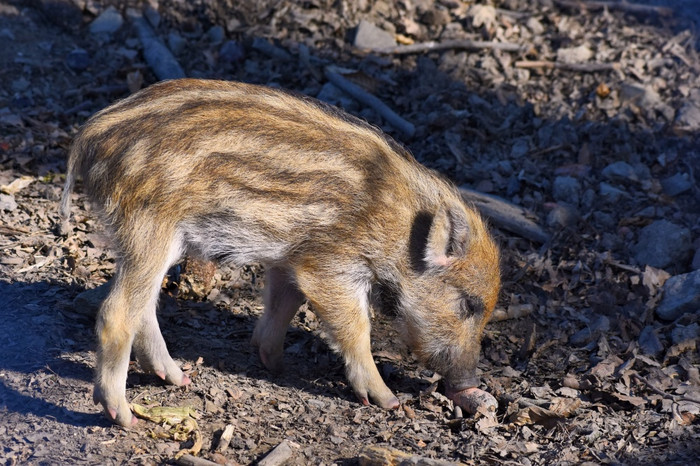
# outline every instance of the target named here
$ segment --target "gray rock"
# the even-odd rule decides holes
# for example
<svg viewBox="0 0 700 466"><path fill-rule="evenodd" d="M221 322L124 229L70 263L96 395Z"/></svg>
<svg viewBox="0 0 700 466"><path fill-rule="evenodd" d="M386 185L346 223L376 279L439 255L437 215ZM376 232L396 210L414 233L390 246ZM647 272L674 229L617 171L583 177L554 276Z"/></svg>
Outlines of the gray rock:
<svg viewBox="0 0 700 466"><path fill-rule="evenodd" d="M642 353L650 355L656 355L663 351L664 348L655 331L652 326L646 326L642 331L639 336L639 345Z"/></svg>
<svg viewBox="0 0 700 466"><path fill-rule="evenodd" d="M602 247L610 251L615 250L622 247L622 242L621 238L617 235L607 232L603 232L600 243Z"/></svg>
<svg viewBox="0 0 700 466"><path fill-rule="evenodd" d="M527 154L530 149L529 138L526 137L516 138L511 148L510 156L514 158L519 158Z"/></svg>
<svg viewBox="0 0 700 466"><path fill-rule="evenodd" d="M553 129L553 125L547 124L540 127L537 132L537 142L538 146L543 147L547 147L552 145Z"/></svg>
<svg viewBox="0 0 700 466"><path fill-rule="evenodd" d="M17 208L17 204L13 195L9 194L0 194L0 210L5 211L13 211Z"/></svg>
<svg viewBox="0 0 700 466"><path fill-rule="evenodd" d="M639 239L637 243L633 248L635 258L638 263L649 265L653 267L662 268L675 264L681 263L687 259L692 249L690 231L665 220L660 220L652 223L641 230L639 234Z"/></svg>
<svg viewBox="0 0 700 466"><path fill-rule="evenodd" d="M668 121L672 121L675 115L674 108L665 103L653 87L649 86L641 87L628 84L621 84L619 95L620 102L632 105L642 110L656 111L664 116Z"/></svg>
<svg viewBox="0 0 700 466"><path fill-rule="evenodd" d="M593 209L593 206L596 200L596 194L594 189L588 188L584 192L581 198L581 205L584 211L589 211Z"/></svg>
<svg viewBox="0 0 700 466"><path fill-rule="evenodd" d="M573 206L563 203L559 204L550 211L547 217L547 224L552 227L559 227L570 228L575 226L580 219L580 216L578 212Z"/></svg>
<svg viewBox="0 0 700 466"><path fill-rule="evenodd" d="M697 248L695 252L691 265L692 270L700 270L700 248Z"/></svg>
<svg viewBox="0 0 700 466"><path fill-rule="evenodd" d="M583 63L589 61L593 56L593 52L589 47L585 45L580 46L571 48L561 48L557 50L557 61L565 63Z"/></svg>
<svg viewBox="0 0 700 466"><path fill-rule="evenodd" d="M674 175L661 181L662 188L667 195L671 196L675 196L684 193L692 188L692 182L688 178L687 174L678 173Z"/></svg>
<svg viewBox="0 0 700 466"><path fill-rule="evenodd" d="M15 36L13 32L9 29L7 28L4 28L0 29L0 38L8 40L13 41L15 40Z"/></svg>
<svg viewBox="0 0 700 466"><path fill-rule="evenodd" d="M219 44L224 41L225 36L225 32L223 27L217 25L210 28L206 33L209 40L212 44Z"/></svg>
<svg viewBox="0 0 700 466"><path fill-rule="evenodd" d="M601 211L595 210L592 217L595 225L605 230L613 230L617 223L614 217L609 213Z"/></svg>
<svg viewBox="0 0 700 466"><path fill-rule="evenodd" d="M657 210L656 206L648 206L635 213L634 216L638 217L647 218L653 218L662 217L657 214Z"/></svg>
<svg viewBox="0 0 700 466"><path fill-rule="evenodd" d="M20 76L19 78L12 81L11 88L14 92L22 92L29 88L31 86L31 82L24 77L25 76Z"/></svg>
<svg viewBox="0 0 700 466"><path fill-rule="evenodd" d="M639 180L647 180L651 179L651 172L648 166L643 163L635 163L633 166L636 175Z"/></svg>
<svg viewBox="0 0 700 466"><path fill-rule="evenodd" d="M700 269L690 273L674 276L668 279L663 286L663 297L656 311L659 318L670 321L675 319L686 313L692 313L696 314L700 313Z"/></svg>
<svg viewBox="0 0 700 466"><path fill-rule="evenodd" d="M124 20L118 10L112 6L111 6L106 9L90 24L89 29L92 34L111 34L117 31L122 27Z"/></svg>
<svg viewBox="0 0 700 466"><path fill-rule="evenodd" d="M599 192L601 196L606 201L610 203L615 203L624 197L628 197L628 193L621 189L615 187L605 182L601 182L599 186Z"/></svg>
<svg viewBox="0 0 700 466"><path fill-rule="evenodd" d="M355 47L367 49L371 49L389 47L393 47L397 45L393 35L379 28L373 24L364 20L362 20L357 27L353 44Z"/></svg>
<svg viewBox="0 0 700 466"><path fill-rule="evenodd" d="M553 196L556 201L563 202L573 205L578 205L580 200L580 195L581 187L579 181L575 178L567 176L560 176L555 178L553 185Z"/></svg>
<svg viewBox="0 0 700 466"><path fill-rule="evenodd" d="M681 129L694 132L700 130L700 107L691 101L683 105L678 112L675 121L675 125Z"/></svg>
<svg viewBox="0 0 700 466"><path fill-rule="evenodd" d="M243 46L238 42L234 40L228 40L223 43L219 51L219 60L228 63L238 63L244 60L245 56L245 50Z"/></svg>
<svg viewBox="0 0 700 466"><path fill-rule="evenodd" d="M36 5L40 8L47 20L73 33L82 27L82 8L78 6L79 2L75 2L72 0L38 0L31 2L22 2L30 5L33 9Z"/></svg>
<svg viewBox="0 0 700 466"><path fill-rule="evenodd" d="M671 332L672 344L676 345L685 342L689 342L696 341L700 336L700 326L697 322L689 325L688 326L676 325Z"/></svg>
<svg viewBox="0 0 700 466"><path fill-rule="evenodd" d="M544 28L544 27L541 23L536 17L532 16L527 20L526 25L535 36L539 36L543 34L545 29Z"/></svg>
<svg viewBox="0 0 700 466"><path fill-rule="evenodd" d="M609 318L603 315L597 315L586 327L580 330L570 337L569 341L573 344L579 346L583 346L596 339L601 333L606 332L610 329L610 322Z"/></svg>
<svg viewBox="0 0 700 466"><path fill-rule="evenodd" d="M95 288L86 290L75 297L73 303L73 308L74 312L85 315L93 316L97 314L98 309L108 294L111 287L111 282L107 282Z"/></svg>
<svg viewBox="0 0 700 466"><path fill-rule="evenodd" d="M66 57L65 61L67 66L72 69L76 71L82 71L88 68L91 63L91 59L87 51L80 48L78 48L71 51Z"/></svg>
<svg viewBox="0 0 700 466"><path fill-rule="evenodd" d="M602 174L605 178L612 180L621 180L638 181L638 176L634 168L629 164L623 161L620 161L612 163L603 169Z"/></svg>

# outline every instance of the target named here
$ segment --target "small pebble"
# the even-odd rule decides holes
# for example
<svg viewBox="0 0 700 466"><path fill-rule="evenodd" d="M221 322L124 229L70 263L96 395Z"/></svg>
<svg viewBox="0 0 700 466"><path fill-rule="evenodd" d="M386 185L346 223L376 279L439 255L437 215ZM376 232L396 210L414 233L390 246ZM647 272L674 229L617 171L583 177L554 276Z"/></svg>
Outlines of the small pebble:
<svg viewBox="0 0 700 466"><path fill-rule="evenodd" d="M72 69L76 71L82 71L86 69L90 66L91 62L91 58L86 50L78 48L70 52L66 57L65 61L67 66Z"/></svg>

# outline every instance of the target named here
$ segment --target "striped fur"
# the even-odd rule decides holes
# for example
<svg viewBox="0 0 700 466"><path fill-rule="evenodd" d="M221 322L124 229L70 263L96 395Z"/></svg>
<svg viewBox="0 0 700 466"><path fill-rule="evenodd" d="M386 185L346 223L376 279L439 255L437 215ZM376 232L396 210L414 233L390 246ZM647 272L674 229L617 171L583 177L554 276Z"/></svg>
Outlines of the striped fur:
<svg viewBox="0 0 700 466"><path fill-rule="evenodd" d="M131 346L144 366L176 385L190 382L169 357L155 319L155 298L163 271L184 253L237 264L260 262L269 268L264 313L252 337L266 367L281 369L282 343L288 324L305 296L328 326L336 349L344 356L350 383L363 403L370 399L383 407L394 407L399 403L382 381L371 357L369 337L370 289L387 294L378 300L391 306L402 324L407 342L424 362L444 374L453 387L473 384L482 330L497 300L499 286L498 251L477 212L465 205L453 185L417 163L409 153L374 127L315 100L272 89L239 83L196 80L178 80L156 84L97 113L81 128L70 150L61 215L69 217L71 186L78 175L111 230L119 259L112 289L98 316L99 351L95 397L114 421L126 425L133 421L123 391Z"/></svg>

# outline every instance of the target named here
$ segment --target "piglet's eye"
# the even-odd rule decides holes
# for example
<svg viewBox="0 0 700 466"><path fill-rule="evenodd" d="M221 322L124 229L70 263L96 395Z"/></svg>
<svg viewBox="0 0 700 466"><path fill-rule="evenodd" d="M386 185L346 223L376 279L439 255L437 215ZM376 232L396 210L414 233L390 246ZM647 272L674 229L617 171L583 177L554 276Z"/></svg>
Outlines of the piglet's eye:
<svg viewBox="0 0 700 466"><path fill-rule="evenodd" d="M482 314L484 311L484 305L483 301L479 298L474 296L464 295L460 301L459 317L463 320L476 315Z"/></svg>

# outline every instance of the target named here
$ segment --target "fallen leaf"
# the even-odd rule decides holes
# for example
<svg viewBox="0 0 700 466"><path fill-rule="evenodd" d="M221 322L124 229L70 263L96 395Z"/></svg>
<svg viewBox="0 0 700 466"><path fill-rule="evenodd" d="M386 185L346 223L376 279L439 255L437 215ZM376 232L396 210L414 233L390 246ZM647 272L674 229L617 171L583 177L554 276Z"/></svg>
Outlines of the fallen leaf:
<svg viewBox="0 0 700 466"><path fill-rule="evenodd" d="M552 402L549 408L549 410L565 418L569 417L574 414L577 409L581 406L581 400L577 399L565 398L560 397L556 397L552 399Z"/></svg>
<svg viewBox="0 0 700 466"><path fill-rule="evenodd" d="M557 409L562 409L566 416L552 410L536 406L530 406L522 409L510 416L510 422L520 426L531 424L539 424L549 429L564 421L565 417L573 413L578 406L574 403L567 405L563 403L557 405Z"/></svg>
<svg viewBox="0 0 700 466"><path fill-rule="evenodd" d="M488 433L492 428L497 427L499 423L496 417L495 413L489 413L484 416L476 422L476 427L479 432L484 433Z"/></svg>
<svg viewBox="0 0 700 466"><path fill-rule="evenodd" d="M23 176L16 179L7 185L0 186L0 192L7 194L14 194L24 188L28 186L36 180L32 177L28 176Z"/></svg>

